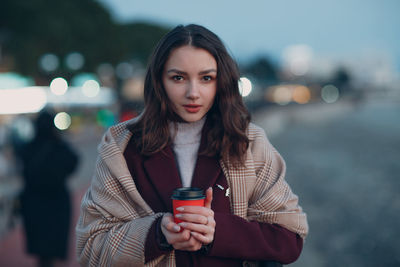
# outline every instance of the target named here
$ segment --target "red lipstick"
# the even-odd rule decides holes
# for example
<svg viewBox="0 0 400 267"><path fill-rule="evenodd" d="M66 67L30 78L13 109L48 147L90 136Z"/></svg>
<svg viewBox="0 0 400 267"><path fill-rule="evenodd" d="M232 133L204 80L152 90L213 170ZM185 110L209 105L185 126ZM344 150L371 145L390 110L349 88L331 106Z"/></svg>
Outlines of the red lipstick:
<svg viewBox="0 0 400 267"><path fill-rule="evenodd" d="M188 105L183 105L183 106L187 112L192 113L196 113L201 109L201 105L193 104L186 104Z"/></svg>

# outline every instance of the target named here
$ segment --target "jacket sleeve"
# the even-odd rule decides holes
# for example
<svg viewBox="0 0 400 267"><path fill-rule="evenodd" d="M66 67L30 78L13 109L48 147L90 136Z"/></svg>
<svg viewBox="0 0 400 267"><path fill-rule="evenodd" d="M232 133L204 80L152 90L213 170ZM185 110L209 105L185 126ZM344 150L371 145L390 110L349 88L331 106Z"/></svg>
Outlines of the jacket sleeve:
<svg viewBox="0 0 400 267"><path fill-rule="evenodd" d="M284 264L288 264L294 262L300 255L303 245L303 240L299 235L288 230L276 224L262 223L254 221L248 221L236 215L220 213L215 213L216 227L215 235L213 244L209 252L210 256L233 258L248 260L271 260L280 262Z"/></svg>
<svg viewBox="0 0 400 267"><path fill-rule="evenodd" d="M91 186L85 195L82 201L80 217L76 227L77 245L76 243L78 259L82 266L144 266L144 246L148 232L152 224L161 214L150 213L142 208L140 204L134 202L137 201L129 191L121 185L121 181L111 175L106 165L100 160L98 160L94 177Z"/></svg>
<svg viewBox="0 0 400 267"><path fill-rule="evenodd" d="M165 254L167 254L173 250L173 249L172 245L168 244L161 230L161 222L162 218L160 215L153 223L148 233L148 234L145 245L145 263L149 262Z"/></svg>

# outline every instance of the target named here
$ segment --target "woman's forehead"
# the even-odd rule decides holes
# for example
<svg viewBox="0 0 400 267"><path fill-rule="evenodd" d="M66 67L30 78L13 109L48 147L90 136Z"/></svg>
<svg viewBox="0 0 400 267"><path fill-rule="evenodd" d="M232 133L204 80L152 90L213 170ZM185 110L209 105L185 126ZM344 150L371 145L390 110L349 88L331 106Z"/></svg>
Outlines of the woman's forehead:
<svg viewBox="0 0 400 267"><path fill-rule="evenodd" d="M186 45L172 50L166 63L165 68L166 72L170 69L175 69L183 71L186 69L195 69L199 70L199 69L203 70L210 69L217 69L217 64L215 58L206 50L202 48L193 47L193 46Z"/></svg>

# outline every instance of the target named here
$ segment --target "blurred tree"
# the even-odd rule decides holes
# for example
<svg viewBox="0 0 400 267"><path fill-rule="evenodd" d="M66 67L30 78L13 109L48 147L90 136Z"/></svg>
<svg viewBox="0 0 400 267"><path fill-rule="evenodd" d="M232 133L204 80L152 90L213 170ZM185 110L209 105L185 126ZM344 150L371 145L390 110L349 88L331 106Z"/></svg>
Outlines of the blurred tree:
<svg viewBox="0 0 400 267"><path fill-rule="evenodd" d="M339 67L336 71L332 78L332 84L333 84L339 89L340 93L348 93L350 92L352 88L350 87L351 77L350 73L348 72L346 68L343 67Z"/></svg>
<svg viewBox="0 0 400 267"><path fill-rule="evenodd" d="M146 23L130 23L128 24L124 24L119 27L120 31L121 44L123 47L123 52L125 57L129 58L133 58L146 65L148 58L152 52L156 44L169 30L169 29L155 25L153 25Z"/></svg>
<svg viewBox="0 0 400 267"><path fill-rule="evenodd" d="M277 79L277 71L275 67L267 57L259 57L254 60L245 66L243 69L244 72L253 76L258 80L261 82L271 82L271 81L275 82Z"/></svg>
<svg viewBox="0 0 400 267"><path fill-rule="evenodd" d="M109 12L98 2L94 0L56 0L52 1L40 0L2 0L0 12L0 43L3 55L11 55L14 60L14 70L25 75L30 75L36 78L40 77L48 80L56 76L62 76L69 79L74 73L65 66L65 56L72 52L78 52L82 54L85 61L82 71L89 72L94 72L99 64L106 62L114 65L123 60L127 61L133 58L145 63L156 41L169 30L159 26L147 25L143 23L123 25L119 25L113 21ZM55 54L60 59L60 67L48 75L39 69L38 58L47 53Z"/></svg>
<svg viewBox="0 0 400 267"><path fill-rule="evenodd" d="M347 70L343 67L341 67L336 70L338 71L336 71L333 79L336 84L336 85L340 86L341 85L347 84L350 80L350 75Z"/></svg>

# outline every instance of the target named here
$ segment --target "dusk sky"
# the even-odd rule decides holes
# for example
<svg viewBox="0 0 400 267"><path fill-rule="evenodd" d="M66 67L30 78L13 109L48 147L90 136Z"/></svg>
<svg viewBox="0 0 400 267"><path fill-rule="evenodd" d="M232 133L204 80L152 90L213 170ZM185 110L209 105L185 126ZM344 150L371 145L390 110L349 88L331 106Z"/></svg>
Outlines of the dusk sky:
<svg viewBox="0 0 400 267"><path fill-rule="evenodd" d="M187 1L172 0L164 1L112 0L99 0L108 6L115 19L122 22L135 21L143 21L154 22L172 27L178 24L197 23L205 26L219 35L237 59L244 62L258 55L266 55L278 62L285 48L291 45L308 45L312 50L315 56L329 57L340 59L355 60L372 54L389 58L400 71L400 8L400 0L333 0L329 1L313 0L284 0L280 1L260 0L235 1L231 0L219 0Z"/></svg>

